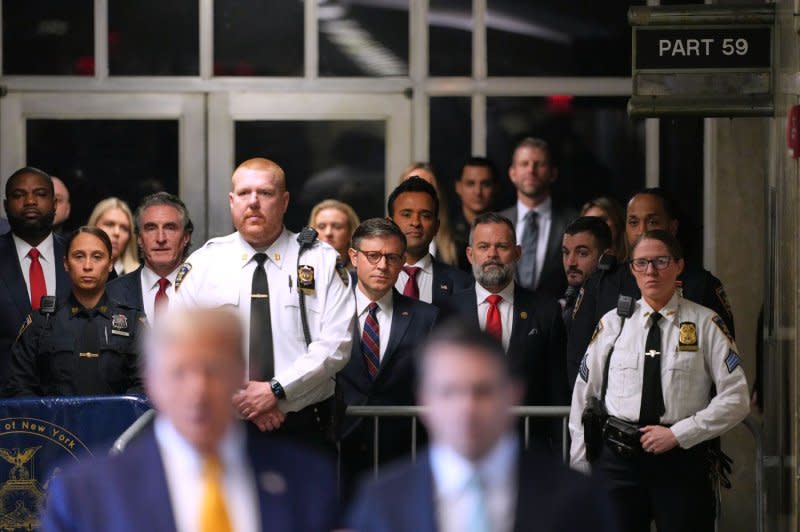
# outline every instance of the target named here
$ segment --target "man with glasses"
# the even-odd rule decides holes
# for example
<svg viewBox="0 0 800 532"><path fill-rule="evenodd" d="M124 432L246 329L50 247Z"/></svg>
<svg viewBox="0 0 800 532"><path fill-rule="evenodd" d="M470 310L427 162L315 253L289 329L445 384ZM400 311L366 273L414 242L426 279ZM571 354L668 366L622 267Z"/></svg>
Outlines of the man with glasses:
<svg viewBox="0 0 800 532"><path fill-rule="evenodd" d="M388 216L399 226L407 241L407 247L405 253L405 262L395 285L402 294L434 305L441 309L446 306L449 298L456 292L472 285L472 277L458 268L437 261L429 252L430 244L439 230L439 200L433 185L418 177L412 177L402 182L390 195L387 204Z"/></svg>
<svg viewBox="0 0 800 532"><path fill-rule="evenodd" d="M628 263L616 263L595 272L587 281L579 293L568 334L567 359L574 365L583 358L597 324L605 313L616 307L619 296L623 295L638 299L641 294ZM630 247L646 231L661 229L675 235L679 229L678 208L672 199L660 188L648 188L634 195L628 203L626 217L626 237ZM679 291L683 297L709 308L721 317L732 335L735 331L732 311L720 280L700 266L687 263L677 279Z"/></svg>
<svg viewBox="0 0 800 532"><path fill-rule="evenodd" d="M414 401L414 377L412 353L417 344L430 333L438 314L438 309L431 305L400 294L394 287L397 277L403 266L406 240L401 230L390 220L374 218L364 222L354 231L349 257L358 277L355 289L357 326L354 332L350 360L337 377L337 385L347 405L412 405ZM373 462L374 447L373 442L374 421L370 418L347 417L345 421L341 443L342 461L347 473L352 477L368 469ZM379 457L381 464L410 452L411 424L409 419L381 419Z"/></svg>

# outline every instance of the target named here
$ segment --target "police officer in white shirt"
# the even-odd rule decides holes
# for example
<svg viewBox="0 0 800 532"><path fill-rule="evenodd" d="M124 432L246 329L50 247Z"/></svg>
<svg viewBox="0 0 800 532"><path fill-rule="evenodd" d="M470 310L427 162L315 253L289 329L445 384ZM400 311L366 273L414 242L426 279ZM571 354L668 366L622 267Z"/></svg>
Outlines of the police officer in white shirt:
<svg viewBox="0 0 800 532"><path fill-rule="evenodd" d="M284 172L276 163L260 157L243 162L234 172L229 200L235 232L227 236L211 239L181 266L175 284L177 305L232 306L238 308L243 319L249 352L249 380L233 400L238 413L264 430L280 430L313 442L323 443L329 438L333 413L334 375L346 365L350 354L355 303L347 271L337 263L338 253L327 244L315 240L302 252L297 236L282 225L289 200Z"/></svg>
<svg viewBox="0 0 800 532"><path fill-rule="evenodd" d="M572 439L571 460L573 467L585 470L589 468L582 416L591 398L603 398L610 419L604 424L603 443L590 467L605 478L625 531L649 531L653 519L659 531L714 530L714 505L710 468L711 440L729 430L745 418L749 412L748 387L736 345L721 318L709 309L682 298L676 288L676 280L683 267L682 251L676 237L667 231L655 230L643 234L634 245L630 266L643 296L635 303L629 318L623 318L615 311L607 313L601 320L581 365L574 389L569 424Z"/></svg>

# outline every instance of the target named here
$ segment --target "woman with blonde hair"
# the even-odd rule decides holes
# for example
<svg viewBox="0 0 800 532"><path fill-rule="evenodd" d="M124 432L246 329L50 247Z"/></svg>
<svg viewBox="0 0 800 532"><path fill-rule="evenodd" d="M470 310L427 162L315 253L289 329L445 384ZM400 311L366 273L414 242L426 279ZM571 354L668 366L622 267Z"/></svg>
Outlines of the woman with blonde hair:
<svg viewBox="0 0 800 532"><path fill-rule="evenodd" d="M400 183L412 176L417 176L430 183L436 191L439 201L439 229L431 244L431 254L440 261L458 267L458 257L454 234L451 224L448 206L448 198L444 196L432 167L429 163L421 162L415 162L408 166L401 175Z"/></svg>
<svg viewBox="0 0 800 532"><path fill-rule="evenodd" d="M86 225L98 227L108 234L112 245L112 251L111 260L113 267L109 276L109 281L119 276L136 270L140 265L138 258L136 239L132 237L133 223L132 211L126 202L116 197L109 197L99 202L93 210Z"/></svg>
<svg viewBox="0 0 800 532"><path fill-rule="evenodd" d="M339 254L340 264L349 265L348 254L352 233L360 224L359 218L351 206L343 202L333 199L326 199L315 205L312 209L309 217L308 226L316 229L319 235L319 239L331 245Z"/></svg>
<svg viewBox="0 0 800 532"><path fill-rule="evenodd" d="M621 205L615 200L609 197L599 197L589 201L583 205L581 212L581 216L599 217L604 220L612 232L612 249L618 261L624 261L627 257L627 250L625 232L625 213Z"/></svg>

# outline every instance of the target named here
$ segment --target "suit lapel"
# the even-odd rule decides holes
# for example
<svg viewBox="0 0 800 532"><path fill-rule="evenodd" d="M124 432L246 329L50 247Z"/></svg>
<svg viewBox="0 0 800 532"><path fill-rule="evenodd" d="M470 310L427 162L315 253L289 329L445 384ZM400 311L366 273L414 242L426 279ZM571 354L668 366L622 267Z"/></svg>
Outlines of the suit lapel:
<svg viewBox="0 0 800 532"><path fill-rule="evenodd" d="M136 282L133 287L135 291L135 299L138 303L138 307L144 312L143 298L142 275L143 266L140 266L137 271L136 278Z"/></svg>
<svg viewBox="0 0 800 532"><path fill-rule="evenodd" d="M56 296L58 301L65 301L68 297L71 291L71 280L63 265L66 252L65 246L63 240L58 235L54 235L53 243L54 247L54 264L56 275Z"/></svg>
<svg viewBox="0 0 800 532"><path fill-rule="evenodd" d="M408 508L414 510L409 512L412 526L408 529L420 532L435 532L438 528L436 522L436 513L434 499L434 486L433 475L430 462L430 451L426 451L420 458L419 462L415 466L413 484L414 484L409 494L411 498Z"/></svg>
<svg viewBox="0 0 800 532"><path fill-rule="evenodd" d="M563 235L566 228L566 220L562 211L553 206L551 209L551 222L548 237L546 253L544 262L541 268L541 272L546 272L552 269L562 269L561 252Z"/></svg>
<svg viewBox="0 0 800 532"><path fill-rule="evenodd" d="M249 460L252 465L255 485L259 502L259 509L261 524L260 530L292 530L296 529L292 520L292 507L288 504L285 496L286 486L286 480L283 474L276 470L270 460L269 446L265 440L257 440L250 435L251 428L248 423L247 451Z"/></svg>
<svg viewBox="0 0 800 532"><path fill-rule="evenodd" d="M444 301L453 292L453 282L449 275L446 274L435 259L432 262L433 275L432 278L432 303L435 305L441 305Z"/></svg>
<svg viewBox="0 0 800 532"><path fill-rule="evenodd" d="M147 467L136 469L136 474L140 476L142 498L142 516L145 522L149 522L149 529L169 531L176 530L176 525L163 462L153 430L142 435L141 459L136 462L143 464L152 464L156 466L152 471ZM149 509L166 507L166 511L149 511Z"/></svg>
<svg viewBox="0 0 800 532"><path fill-rule="evenodd" d="M478 315L478 306L476 290L473 284L473 286L467 290L461 291L454 297L461 298L460 300L455 302L456 308L463 309L464 317L469 320L470 324L476 329L480 327L480 323Z"/></svg>
<svg viewBox="0 0 800 532"><path fill-rule="evenodd" d="M524 345L526 338L532 329L533 315L533 309L530 301L522 295L518 285L515 284L514 291L514 298L512 326L508 352L513 354L521 351L514 347L518 345Z"/></svg>
<svg viewBox="0 0 800 532"><path fill-rule="evenodd" d="M413 318L409 306L402 299L397 296L400 294L393 290L393 305L391 327L386 349L373 385L378 381L385 372L385 369L389 364L394 354L397 350ZM386 334L382 330L381 335Z"/></svg>
<svg viewBox="0 0 800 532"><path fill-rule="evenodd" d="M16 249L13 240L12 235L10 232L2 236L0 248L0 256L5 257L0 262L0 279L5 284L13 302L19 309L21 315L25 315L31 312L31 306L26 284L20 267Z"/></svg>

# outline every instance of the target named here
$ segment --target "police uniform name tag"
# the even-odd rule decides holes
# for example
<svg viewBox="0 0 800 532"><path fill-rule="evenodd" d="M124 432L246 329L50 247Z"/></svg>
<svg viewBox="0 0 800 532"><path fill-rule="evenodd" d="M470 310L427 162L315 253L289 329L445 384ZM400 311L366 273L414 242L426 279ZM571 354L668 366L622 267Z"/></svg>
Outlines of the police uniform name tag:
<svg viewBox="0 0 800 532"><path fill-rule="evenodd" d="M113 314L112 317L112 334L117 335L129 337L130 333L128 329L128 322L126 314Z"/></svg>
<svg viewBox="0 0 800 532"><path fill-rule="evenodd" d="M298 289L306 295L314 295L315 291L315 286L314 267L307 265L299 265L297 273L298 283Z"/></svg>
<svg viewBox="0 0 800 532"><path fill-rule="evenodd" d="M698 349L697 328L695 323L691 322L683 322L680 324L679 335L679 340L678 351L697 351Z"/></svg>

